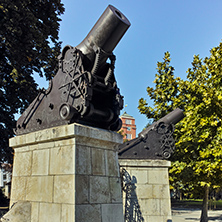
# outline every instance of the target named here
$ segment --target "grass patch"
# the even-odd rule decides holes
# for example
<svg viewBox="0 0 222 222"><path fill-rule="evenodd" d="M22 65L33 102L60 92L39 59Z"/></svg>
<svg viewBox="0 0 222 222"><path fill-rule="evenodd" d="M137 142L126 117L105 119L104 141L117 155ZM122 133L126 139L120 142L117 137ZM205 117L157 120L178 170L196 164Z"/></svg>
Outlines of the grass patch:
<svg viewBox="0 0 222 222"><path fill-rule="evenodd" d="M202 200L176 200L172 199L171 202L172 208L184 208L201 209L202 207ZM222 210L222 200L216 201L211 201L211 199L208 203L209 209L214 210Z"/></svg>

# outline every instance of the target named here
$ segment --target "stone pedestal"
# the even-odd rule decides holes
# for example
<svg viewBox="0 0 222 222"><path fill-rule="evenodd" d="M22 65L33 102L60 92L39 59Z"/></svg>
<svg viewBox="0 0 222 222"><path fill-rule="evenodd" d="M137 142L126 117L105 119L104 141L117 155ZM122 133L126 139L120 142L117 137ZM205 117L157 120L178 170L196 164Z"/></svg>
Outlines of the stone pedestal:
<svg viewBox="0 0 222 222"><path fill-rule="evenodd" d="M168 169L171 165L169 161L161 160L140 160L120 159L119 162L124 181L124 186L125 190L123 194L124 213L127 218L130 218L129 222L137 215L138 219L139 217L141 219L137 221L142 221L146 222L150 221L163 222L172 221L169 184Z"/></svg>
<svg viewBox="0 0 222 222"><path fill-rule="evenodd" d="M18 201L28 201L31 205L31 222L69 222L73 221L80 222L119 222L123 221L121 186L116 148L116 145L122 142L122 138L119 134L105 130L85 126L77 124L70 124L72 125L61 126L31 133L15 137L10 139L10 145L15 151L10 205Z"/></svg>

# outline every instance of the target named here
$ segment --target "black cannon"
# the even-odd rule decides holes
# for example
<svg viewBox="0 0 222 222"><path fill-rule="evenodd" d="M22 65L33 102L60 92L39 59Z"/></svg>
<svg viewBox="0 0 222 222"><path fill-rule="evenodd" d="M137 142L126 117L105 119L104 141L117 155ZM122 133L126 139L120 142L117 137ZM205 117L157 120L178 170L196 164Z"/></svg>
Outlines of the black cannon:
<svg viewBox="0 0 222 222"><path fill-rule="evenodd" d="M119 117L120 110L123 108L123 98L120 94L114 74L115 58L113 51L116 46L131 24L126 17L117 9L113 6L109 5L86 37L78 46L74 47L68 45L64 47L59 58L59 68L57 73L54 78L50 81L47 91L43 88L35 99L17 121L15 132L18 135L27 133L55 126L69 124L74 122L102 128L117 131L121 128L122 123Z"/></svg>
<svg viewBox="0 0 222 222"><path fill-rule="evenodd" d="M176 109L170 113L151 125L146 129L141 132L138 137L134 139L119 145L119 149L118 153L120 159L168 159L172 155L175 146L175 142L173 137L174 129L174 125L180 121L184 116L182 110Z"/></svg>

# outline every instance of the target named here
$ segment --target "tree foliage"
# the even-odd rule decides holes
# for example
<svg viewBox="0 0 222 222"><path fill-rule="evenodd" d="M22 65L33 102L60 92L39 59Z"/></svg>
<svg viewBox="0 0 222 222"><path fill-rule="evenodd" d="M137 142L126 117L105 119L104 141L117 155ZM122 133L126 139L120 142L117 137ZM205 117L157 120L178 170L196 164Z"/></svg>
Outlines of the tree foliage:
<svg viewBox="0 0 222 222"><path fill-rule="evenodd" d="M164 57L164 61L162 62L158 62L157 65L157 69L158 73L155 76L155 81L154 79L155 87L156 88L149 87L148 85L147 90L147 92L150 99L153 100L154 104L153 106L148 106L148 104L146 100L142 98L139 100L139 104L138 108L140 112L140 113L145 114L148 119L153 118L151 119L157 120L161 118L174 109L174 106L172 98L177 98L178 96L178 85L180 78L175 78L174 75L174 69L170 64L170 53L166 52Z"/></svg>
<svg viewBox="0 0 222 222"><path fill-rule="evenodd" d="M222 125L221 127L222 118L222 43L217 47L213 48L210 52L210 56L204 59L200 59L198 55L193 57L192 67L187 70L187 80L182 80L174 76L174 69L170 64L170 54L167 52L164 57L164 61L157 64L158 75L156 75L154 88L148 87L147 92L150 99L153 100L154 106L149 106L146 100L141 97L138 107L141 113L150 118L158 119L167 113L178 107L184 110L185 117L181 122L177 124L175 133L176 141L176 151L172 160L173 166L170 171L171 175L171 181L174 185L183 183L183 187L191 189L196 189L203 186L203 191L210 191L205 187L210 187L215 188L221 185L222 167Z"/></svg>
<svg viewBox="0 0 222 222"><path fill-rule="evenodd" d="M50 79L54 75L57 62L56 59L60 52L61 44L58 40L58 36L60 16L64 11L63 4L58 0L47 1L45 0L9 0L1 0L0 3L0 133L1 137L0 144L0 161L12 161L11 149L8 146L8 139L14 135L13 130L12 130L15 125L14 113L23 112L28 105L35 97L37 93L37 85L33 77L33 74L42 76L45 75L46 79Z"/></svg>

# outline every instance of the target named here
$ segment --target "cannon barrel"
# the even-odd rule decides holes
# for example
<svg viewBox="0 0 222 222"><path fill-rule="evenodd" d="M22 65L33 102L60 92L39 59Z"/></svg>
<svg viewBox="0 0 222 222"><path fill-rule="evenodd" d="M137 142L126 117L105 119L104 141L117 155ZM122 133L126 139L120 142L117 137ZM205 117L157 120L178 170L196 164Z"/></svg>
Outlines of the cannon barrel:
<svg viewBox="0 0 222 222"><path fill-rule="evenodd" d="M156 122L156 123L163 122L167 124L171 124L175 125L176 124L185 117L184 116L184 115L182 110L178 108L177 108Z"/></svg>
<svg viewBox="0 0 222 222"><path fill-rule="evenodd" d="M139 135L141 137L145 137L148 132L156 125L162 122L166 124L171 124L175 125L176 124L185 117L184 116L184 115L182 110L178 108L174 110L162 118L160 119L156 122L155 122L150 126L146 129L142 131Z"/></svg>
<svg viewBox="0 0 222 222"><path fill-rule="evenodd" d="M99 47L102 51L103 53L103 60L106 60L109 54L111 54L114 49L125 33L129 27L130 23L123 13L121 13L118 9L111 5L109 5L98 20L86 37L76 48L82 51L82 52L91 62L94 61L95 53L95 49L96 51Z"/></svg>

